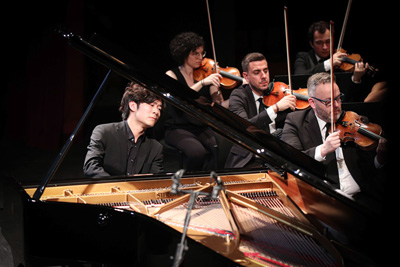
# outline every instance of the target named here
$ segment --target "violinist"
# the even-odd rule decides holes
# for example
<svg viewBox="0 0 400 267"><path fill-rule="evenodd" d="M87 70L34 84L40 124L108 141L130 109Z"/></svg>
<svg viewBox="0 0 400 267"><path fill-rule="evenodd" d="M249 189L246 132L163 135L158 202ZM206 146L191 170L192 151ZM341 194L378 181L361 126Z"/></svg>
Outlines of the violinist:
<svg viewBox="0 0 400 267"><path fill-rule="evenodd" d="M312 48L309 52L299 52L296 56L294 67L294 74L312 74L320 72L329 72L331 67L330 60L330 35L329 23L324 21L320 21L312 24L308 31L308 35L309 43ZM355 66L353 80L355 83L359 83L366 72L368 68L368 63L358 62ZM333 54L333 65L336 71L342 63L343 58L348 54L344 52L338 51Z"/></svg>
<svg viewBox="0 0 400 267"><path fill-rule="evenodd" d="M282 134L282 140L317 160L324 163L327 167L327 179L336 189L340 193L348 197L373 205L377 205L380 195L379 188L382 188L383 178L383 168L386 142L381 138L376 149L367 151L361 149L348 143L342 146L339 136L339 130L328 135L327 129L331 120L331 105L334 105L334 121L338 120L342 113L341 102L343 96L335 81L334 86L333 95L334 99L332 104L331 97L331 75L323 72L312 75L308 80L307 85L311 109L299 111L288 114L285 123Z"/></svg>
<svg viewBox="0 0 400 267"><path fill-rule="evenodd" d="M197 170L202 170L211 164L215 156L214 151L217 146L215 135L210 127L197 121L181 110L167 103L167 112L169 117L165 123L166 130L165 135L165 140L167 144L183 152L186 160L186 168L188 171ZM174 59L179 65L177 67L167 71L166 74L191 88L204 97L218 103L224 102L222 95L219 90L219 82L221 78L219 73L212 74L200 81L193 80L193 71L201 65L205 53L204 48L204 41L202 37L192 32L184 32L174 37L170 43L170 51Z"/></svg>
<svg viewBox="0 0 400 267"><path fill-rule="evenodd" d="M195 91L201 94L210 95L214 103L222 104L224 101L222 95L219 90L220 81L222 77L220 74L216 73L212 74L201 80L197 81L194 80L193 75L194 69L199 68L206 53L204 50L204 41L202 37L192 32L186 32L178 35L170 42L170 51L174 59L180 66L166 72L166 74L173 78L186 84Z"/></svg>
<svg viewBox="0 0 400 267"><path fill-rule="evenodd" d="M232 91L229 100L229 109L241 117L255 124L261 129L273 134L277 129L282 128L285 120L286 114L296 108L296 97L290 94L285 96L280 100L271 106L264 106L263 99L266 91L270 90L273 85L270 81L268 64L266 58L260 53L248 53L241 62L243 72L243 76L247 83ZM225 164L226 168L256 167L264 163L258 161L251 153L238 146L233 146Z"/></svg>
<svg viewBox="0 0 400 267"><path fill-rule="evenodd" d="M297 53L294 65L294 74L313 74L321 72L329 72L331 68L332 64L335 72L339 72L344 71L340 69L344 57L348 56L347 53L340 51L333 53L333 63L330 62L330 36L331 36L329 23L324 21L319 21L314 23L309 27L308 34L309 43L312 49L307 52L301 52ZM370 93L372 85L368 84L361 84L362 81L369 67L368 63L364 64L361 60L359 63L355 63L352 78L351 76L352 85L349 89L349 95L345 96L347 101L362 102L366 96Z"/></svg>

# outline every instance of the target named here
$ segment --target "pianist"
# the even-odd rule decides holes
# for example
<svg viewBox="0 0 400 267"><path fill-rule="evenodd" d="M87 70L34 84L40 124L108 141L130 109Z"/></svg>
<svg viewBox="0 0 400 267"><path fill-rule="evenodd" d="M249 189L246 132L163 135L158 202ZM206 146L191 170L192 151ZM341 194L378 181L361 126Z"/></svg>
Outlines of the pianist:
<svg viewBox="0 0 400 267"><path fill-rule="evenodd" d="M163 164L162 145L157 141L146 136L146 129L153 127L160 117L162 105L162 99L137 84L131 83L126 87L119 109L122 114L122 122L104 124L96 126L92 133L89 145L88 146L83 168L85 176L95 177L99 177L119 175L127 175L143 173L156 173L163 172Z"/></svg>

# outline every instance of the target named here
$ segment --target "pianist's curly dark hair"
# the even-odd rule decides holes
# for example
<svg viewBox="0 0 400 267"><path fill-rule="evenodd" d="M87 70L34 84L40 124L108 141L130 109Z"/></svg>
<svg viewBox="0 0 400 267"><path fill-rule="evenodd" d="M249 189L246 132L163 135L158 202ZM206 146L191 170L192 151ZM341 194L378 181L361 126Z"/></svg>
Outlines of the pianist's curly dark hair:
<svg viewBox="0 0 400 267"><path fill-rule="evenodd" d="M204 42L203 37L202 37L197 34L193 32L184 32L182 33L177 35L171 40L170 45L170 50L171 54L176 62L181 65L184 63L185 58L187 58L190 52L195 51L198 47L203 46L204 48Z"/></svg>
<svg viewBox="0 0 400 267"><path fill-rule="evenodd" d="M125 89L125 91L123 97L122 97L120 105L119 110L121 113L122 119L125 120L128 118L130 112L129 103L130 101L134 101L137 105L139 108L140 103L148 103L148 104L152 103L157 100L163 102L161 97L158 96L140 85L133 82L129 82Z"/></svg>

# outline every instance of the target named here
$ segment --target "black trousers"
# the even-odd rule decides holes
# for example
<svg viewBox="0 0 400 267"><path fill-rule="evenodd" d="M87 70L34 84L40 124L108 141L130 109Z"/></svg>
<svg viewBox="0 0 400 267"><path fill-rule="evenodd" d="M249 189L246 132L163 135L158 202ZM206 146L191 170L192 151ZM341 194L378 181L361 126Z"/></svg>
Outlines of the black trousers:
<svg viewBox="0 0 400 267"><path fill-rule="evenodd" d="M215 137L214 133L210 127L201 127L194 129L167 129L165 133L165 140L167 144L178 149L183 152L185 158L187 171L204 170L211 169L215 164L216 157L215 153L217 145L216 137Z"/></svg>

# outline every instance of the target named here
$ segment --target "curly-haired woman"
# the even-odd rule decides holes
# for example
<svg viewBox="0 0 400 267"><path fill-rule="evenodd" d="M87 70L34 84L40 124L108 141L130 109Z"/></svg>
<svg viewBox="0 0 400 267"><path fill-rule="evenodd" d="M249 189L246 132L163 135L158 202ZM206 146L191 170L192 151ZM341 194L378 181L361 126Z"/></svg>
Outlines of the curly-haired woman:
<svg viewBox="0 0 400 267"><path fill-rule="evenodd" d="M200 122L176 107L167 104L167 109L169 117L166 121L166 125L165 140L167 144L176 148L183 152L186 160L186 169L190 171L193 170L202 170L214 166L212 163L215 159L214 152L217 146L216 139L214 133L210 127ZM197 34L192 32L184 32L174 37L170 44L170 50L173 57L178 64L178 66L166 72L167 75L186 85L203 96L219 104L225 105L226 103L223 99L222 95L219 91L219 87L221 76L217 73L211 75L202 80L198 81L194 80L193 71L200 66L205 55L203 38Z"/></svg>

